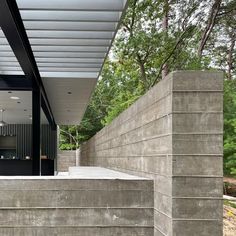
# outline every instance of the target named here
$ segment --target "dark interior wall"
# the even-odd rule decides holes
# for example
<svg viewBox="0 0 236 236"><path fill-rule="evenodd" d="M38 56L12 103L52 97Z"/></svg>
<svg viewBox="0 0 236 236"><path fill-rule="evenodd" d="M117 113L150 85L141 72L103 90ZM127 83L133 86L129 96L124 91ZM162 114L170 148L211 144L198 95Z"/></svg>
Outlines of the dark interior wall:
<svg viewBox="0 0 236 236"><path fill-rule="evenodd" d="M42 155L46 155L49 159L55 159L57 155L57 132L56 130L52 130L49 125L42 125L41 128L41 149Z"/></svg>
<svg viewBox="0 0 236 236"><path fill-rule="evenodd" d="M2 127L0 127L0 136L16 136L16 157L20 158L21 159L25 158L25 156L30 156L31 158L31 151L32 147L31 146L32 140L31 135L32 125L30 124L9 124L9 125ZM42 154L46 156L50 159L55 159L56 155L57 141L57 136L56 131L51 130L50 126L48 125L42 125L42 132L41 136L42 138L41 142Z"/></svg>

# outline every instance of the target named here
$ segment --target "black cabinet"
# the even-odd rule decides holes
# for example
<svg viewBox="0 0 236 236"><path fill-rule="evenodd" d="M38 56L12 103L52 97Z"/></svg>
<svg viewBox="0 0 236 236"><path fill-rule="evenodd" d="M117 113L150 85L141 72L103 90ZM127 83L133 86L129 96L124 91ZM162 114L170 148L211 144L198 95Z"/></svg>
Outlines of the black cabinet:
<svg viewBox="0 0 236 236"><path fill-rule="evenodd" d="M3 176L31 176L32 174L32 160L16 160L0 159L0 175ZM43 176L50 175L54 175L54 160L48 160L50 159L46 160L41 160L41 175L45 175Z"/></svg>
<svg viewBox="0 0 236 236"><path fill-rule="evenodd" d="M16 158L16 136L0 136L0 158L10 159L15 158Z"/></svg>

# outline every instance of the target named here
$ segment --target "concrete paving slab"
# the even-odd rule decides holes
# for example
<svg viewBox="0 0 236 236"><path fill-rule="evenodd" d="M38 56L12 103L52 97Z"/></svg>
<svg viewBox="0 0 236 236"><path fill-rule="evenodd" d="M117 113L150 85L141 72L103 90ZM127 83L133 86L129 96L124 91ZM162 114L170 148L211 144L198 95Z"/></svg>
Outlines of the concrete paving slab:
<svg viewBox="0 0 236 236"><path fill-rule="evenodd" d="M28 179L32 180L37 179L43 180L52 179L99 179L97 180L104 179L109 179L114 180L112 179L129 180L147 180L148 178L141 177L124 173L122 172L116 171L109 169L98 167L70 167L68 172L59 172L57 176L0 176L0 180L11 179L24 179L28 180Z"/></svg>
<svg viewBox="0 0 236 236"><path fill-rule="evenodd" d="M68 171L69 176L76 176L77 178L86 179L132 179L145 179L147 178L140 177L133 175L127 174L122 172L116 171L110 169L99 167L90 167L84 166L86 167L69 167L69 173Z"/></svg>

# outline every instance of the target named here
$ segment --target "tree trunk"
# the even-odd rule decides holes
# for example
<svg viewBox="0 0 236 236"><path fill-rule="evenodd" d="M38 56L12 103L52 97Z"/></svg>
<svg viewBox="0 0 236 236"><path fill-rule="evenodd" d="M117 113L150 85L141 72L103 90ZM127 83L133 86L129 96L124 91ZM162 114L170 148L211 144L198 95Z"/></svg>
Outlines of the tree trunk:
<svg viewBox="0 0 236 236"><path fill-rule="evenodd" d="M215 24L216 19L218 12L219 12L222 0L214 0L214 4L213 4L212 8L208 17L207 24L202 34L198 49L198 54L199 58L201 58L203 53L203 51L212 31Z"/></svg>
<svg viewBox="0 0 236 236"><path fill-rule="evenodd" d="M143 62L139 54L137 54L137 61L140 68L141 75L141 79L143 82L145 89L148 89L147 81L147 77L146 72L144 60Z"/></svg>
<svg viewBox="0 0 236 236"><path fill-rule="evenodd" d="M169 21L168 16L169 18L169 0L165 0L164 10L164 14L162 22L162 28L164 33L165 31L166 38L168 37L168 33ZM169 64L165 63L162 68L162 79L164 79L168 74L168 65Z"/></svg>
<svg viewBox="0 0 236 236"><path fill-rule="evenodd" d="M236 42L235 35L232 35L231 38L231 42L230 47L228 52L227 61L228 68L227 71L227 75L229 80L232 80L232 76L233 62L233 53L235 45L235 40Z"/></svg>
<svg viewBox="0 0 236 236"><path fill-rule="evenodd" d="M76 135L75 139L76 143L76 149L79 147L78 134L79 136L78 127L77 125L76 127Z"/></svg>

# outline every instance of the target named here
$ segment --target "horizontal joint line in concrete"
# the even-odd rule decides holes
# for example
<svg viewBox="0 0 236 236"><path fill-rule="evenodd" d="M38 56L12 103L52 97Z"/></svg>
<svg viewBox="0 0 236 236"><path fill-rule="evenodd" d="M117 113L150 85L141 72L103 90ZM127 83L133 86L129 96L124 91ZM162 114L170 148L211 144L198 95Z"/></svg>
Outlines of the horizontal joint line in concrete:
<svg viewBox="0 0 236 236"><path fill-rule="evenodd" d="M106 149L101 149L103 150L107 150L119 147L121 147L142 142L145 141L147 141L160 138L173 135L208 135L206 136L213 135L222 135L223 133L224 132L220 133L211 132L213 133L208 132L208 133L201 132L195 133L197 132L182 133L178 132L180 133L168 133L152 136L151 136L147 139L142 139L138 141L134 142L132 142L125 144L111 147ZM106 140L105 142L97 144L97 146L103 145L104 143L111 142L109 141L116 138L111 138L113 139ZM136 129L134 129L130 131L121 135L120 136L124 135L135 130ZM99 149L96 151L100 151Z"/></svg>
<svg viewBox="0 0 236 236"><path fill-rule="evenodd" d="M150 105L143 110L135 113L131 118L123 121L123 122L127 122L128 121L134 117L138 115L137 114L141 112L146 112L144 111L150 108L150 106L151 106L157 102L165 98L170 95L174 92L201 92L203 91L194 90L190 91L192 90L184 91L186 90L173 90L169 92L165 95L159 99L150 104ZM222 90L205 90L202 92L222 92ZM111 130L115 129L116 127L120 125L120 123L118 122L115 127L114 126ZM107 129L111 127L111 125L108 125L108 126L104 128ZM100 131L95 135L98 136L102 132ZM100 138L107 133L105 131L104 133ZM188 113L197 113L195 112L185 112ZM202 113L204 112L199 112L198 110L198 113ZM115 121L117 121L115 120L119 117L117 117L117 118L113 120ZM213 113L211 112L206 112L209 113ZM173 112L171 113L175 113L177 112ZM182 111L181 113L183 113ZM206 113L205 111L204 113Z"/></svg>
<svg viewBox="0 0 236 236"><path fill-rule="evenodd" d="M150 176L150 174L155 175L161 176L164 177L170 178L173 176L171 175L166 175L159 173L149 171L151 172L149 172L141 170L127 169L116 165L115 167L118 169L127 171L132 172L149 174Z"/></svg>
<svg viewBox="0 0 236 236"><path fill-rule="evenodd" d="M124 183L125 182L134 182L138 181L139 182L146 181L150 181L149 179L145 179L141 177L137 176L132 176L132 178L125 178L127 177L121 178L98 178L100 177L92 178L88 178L76 177L76 175L69 175L67 176L0 176L0 184L2 180L3 181L10 181L10 182L14 181L18 182L17 181L21 182L22 181L28 182L33 181L39 181L43 182L46 180L52 182L68 181L79 182L93 182L98 181L96 182L101 182L101 181L105 183L108 182L115 182L119 181ZM11 186L7 186L8 189Z"/></svg>
<svg viewBox="0 0 236 236"><path fill-rule="evenodd" d="M170 154L168 155L177 156L205 156L203 157L208 156L216 156L221 157L224 155L222 154Z"/></svg>
<svg viewBox="0 0 236 236"><path fill-rule="evenodd" d="M144 108L146 109L143 109L138 111L134 114L131 115L133 116L128 119L121 122L124 123L128 121L133 119L133 117L136 117L139 113L143 113L156 103L157 103L162 100L166 98L167 97L172 95L172 92L171 91L167 93L163 96L156 100L153 100L155 101L148 106ZM116 125L118 126L121 124L119 123ZM132 104L135 105L135 104L136 103ZM119 117L120 116L116 117L119 118ZM106 126L109 127L109 126L110 125Z"/></svg>
<svg viewBox="0 0 236 236"><path fill-rule="evenodd" d="M177 197L173 196L172 199L194 199L198 200L196 199L203 200L223 200L223 197L219 198L221 197Z"/></svg>
<svg viewBox="0 0 236 236"><path fill-rule="evenodd" d="M190 92L197 93L221 93L224 91L222 90L172 90L173 93L183 93L181 92L186 93L192 93Z"/></svg>
<svg viewBox="0 0 236 236"><path fill-rule="evenodd" d="M164 154L157 154L155 155L130 155L124 156L118 155L120 156L114 156L110 157L111 156L107 157L102 156L100 157L96 157L96 159L105 159L103 158L107 159L110 158L109 159L113 158L117 159L115 158L127 158L131 157L132 158L143 157L141 158L146 157L155 157L159 156L163 157L170 156L172 155Z"/></svg>
<svg viewBox="0 0 236 236"><path fill-rule="evenodd" d="M175 132L171 134L174 135L223 135L223 132L206 132L208 133L204 132L186 132L188 133L184 132L183 133L181 132Z"/></svg>
<svg viewBox="0 0 236 236"><path fill-rule="evenodd" d="M153 225L80 225L82 226L76 225L58 225L60 226L54 225L55 226L49 225L36 226L30 225L13 225L15 226L9 225L0 225L0 229L3 228L45 228L43 227L50 228L153 228Z"/></svg>
<svg viewBox="0 0 236 236"><path fill-rule="evenodd" d="M210 112L199 111L195 112L173 112L167 113L157 117L149 122L146 123L140 126L136 127L135 128L130 130L127 132L120 134L118 135L121 136L127 134L136 130L142 127L144 127L155 121L157 121L164 118L164 117L169 116L173 114L204 114L202 113L207 114L224 114L221 112ZM118 136L114 137L113 137L104 141L105 142L97 143L97 146L101 145L110 141L116 138ZM110 132L114 129L116 128L116 126L110 130ZM106 135L106 133L103 133L105 134L100 137L99 136L100 140L102 136ZM187 132L186 134L188 134ZM204 134L203 132L202 134Z"/></svg>
<svg viewBox="0 0 236 236"><path fill-rule="evenodd" d="M198 178L223 178L223 176L215 175L173 175L170 177L176 178L181 177L179 178L183 177Z"/></svg>
<svg viewBox="0 0 236 236"><path fill-rule="evenodd" d="M149 154L141 155L130 155L124 156L118 155L120 156L104 157L96 157L97 159L101 158L99 159L107 158L105 159L110 158L124 158L133 157L133 158L140 157L155 157L159 156L163 157L170 156L186 156L184 157L200 156L206 157L213 156L221 157L224 155L222 154L172 154L168 153L170 154L162 153L164 154L157 154L153 155L151 154L147 155Z"/></svg>
<svg viewBox="0 0 236 236"><path fill-rule="evenodd" d="M142 209L153 209L153 207L106 207L108 206L100 207L76 207L72 206L74 207L0 207L0 210L27 210L36 209L45 210L60 209L58 210L65 209L71 209L75 210L80 209L105 209L103 210L112 209L118 209L125 210Z"/></svg>
<svg viewBox="0 0 236 236"><path fill-rule="evenodd" d="M164 99L172 94L173 93L169 92L168 93L159 99L155 101L148 106L144 109L137 112L131 115L133 116L128 119L121 122L124 123L126 123L130 121L131 119L132 121L135 116L136 118L139 113L145 113L145 111L149 109L151 106L160 101ZM103 129L96 134L95 136L98 136L100 138L105 135L106 135L106 132L105 132L107 129L111 129L108 131L110 132L115 129L119 126L120 126L120 122L116 122L118 123L114 126L116 127L112 127L111 124L106 126L105 128L104 126L105 131ZM116 118L114 119L112 123L116 121L118 117L119 119L120 118L119 116ZM104 134L102 134L102 136L101 133L103 130ZM135 104L134 102L133 106ZM129 109L131 108L130 106Z"/></svg>
<svg viewBox="0 0 236 236"><path fill-rule="evenodd" d="M164 118L165 117L171 115L171 113L167 113L162 115L161 115L157 117L155 115L155 119L152 120L146 123L136 127L134 129L128 130L130 131L117 135L120 136L125 135L136 130L146 126L150 124L155 121L157 121ZM97 143L97 146L101 145L110 141L118 137L116 136L114 137L113 137L104 141L105 142ZM110 129L112 130L108 132L110 132L114 129ZM105 134L100 137L100 138L105 135Z"/></svg>
<svg viewBox="0 0 236 236"><path fill-rule="evenodd" d="M201 219L203 218L199 219L195 219L183 218L172 218L173 221L215 221L213 222L217 221L221 221L221 219Z"/></svg>
<svg viewBox="0 0 236 236"><path fill-rule="evenodd" d="M120 166L116 166L117 169L125 170L126 171L142 173L156 175L168 178L179 178L183 177L186 178L184 177L195 178L223 178L223 176L215 175L166 175L162 173L149 171L149 172L143 170L137 169L138 170L134 169L127 169ZM97 159L102 159L102 157L97 157ZM106 157L105 159L107 159Z"/></svg>
<svg viewBox="0 0 236 236"><path fill-rule="evenodd" d="M223 116L223 112L217 111L174 111L169 114L222 114Z"/></svg>
<svg viewBox="0 0 236 236"><path fill-rule="evenodd" d="M48 192L46 191L55 192L72 192L83 191L90 192L88 191L99 192L133 192L144 192L142 193L148 192L149 194L150 190L146 189L112 189L105 189L107 188L101 189L88 189L84 188L80 189L72 189L74 190L68 189L34 189L9 189L5 188L7 189L1 189L0 192L11 191L19 191L23 192L25 191L34 192L32 191L36 192L40 191L41 192ZM149 180L147 181L151 181L153 180Z"/></svg>
<svg viewBox="0 0 236 236"><path fill-rule="evenodd" d="M170 133L166 133L168 134L163 134L151 137L152 138L144 139L131 143L129 143L113 147L106 149L101 149L103 150L107 150L119 147L121 147L133 144L139 143L145 141L153 140L154 139L158 139L164 137L173 135ZM99 151L98 149L97 151Z"/></svg>
<svg viewBox="0 0 236 236"><path fill-rule="evenodd" d="M135 112L137 113L132 114L133 116L128 119L123 121L122 123L125 122L129 121L133 117L137 116L137 114L141 113L142 111L142 113L149 109L150 107L156 103L157 103L162 100L172 95L172 91L169 91L167 92L161 97L156 100L152 100L154 101L148 105L150 106L145 107L145 108L138 111ZM134 104L129 107L131 107L137 104L135 102ZM147 96L147 93L143 95L143 96ZM144 99L144 97L142 97L140 98ZM117 119L120 117L118 116L116 119ZM120 124L119 122L118 124Z"/></svg>

